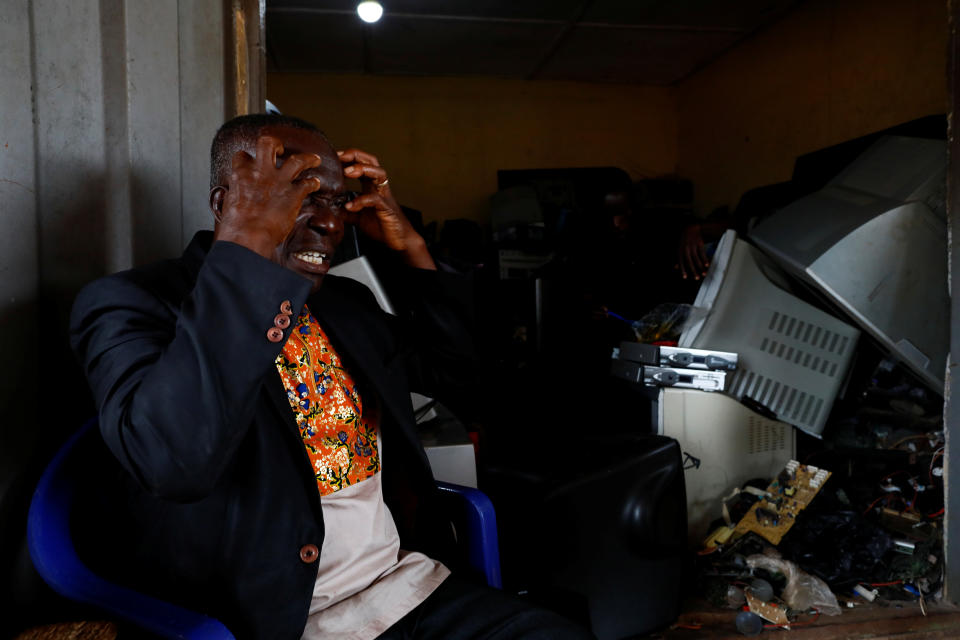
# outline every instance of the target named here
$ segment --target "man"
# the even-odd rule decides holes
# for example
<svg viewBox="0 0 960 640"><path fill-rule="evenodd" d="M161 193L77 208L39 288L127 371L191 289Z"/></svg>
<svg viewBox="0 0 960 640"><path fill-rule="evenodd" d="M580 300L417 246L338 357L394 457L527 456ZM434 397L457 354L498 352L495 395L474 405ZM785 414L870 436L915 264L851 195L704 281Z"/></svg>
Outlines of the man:
<svg viewBox="0 0 960 640"><path fill-rule="evenodd" d="M220 619L240 638L427 638L588 637L558 617L530 608L502 593L450 577L447 567L418 551L435 539L432 475L416 434L408 393L412 389L435 393L471 382L470 304L454 275L437 272L423 241L402 214L376 157L355 149L337 152L313 125L284 115L253 115L234 119L220 128L212 146L210 207L215 219L214 233L199 232L181 258L110 276L87 286L76 299L71 336L96 398L103 439L119 466L108 473L100 508L112 524L97 530L91 553L117 578ZM382 313L366 287L326 273L347 223L389 247L408 270L395 317ZM351 202L344 178L359 179L363 190Z"/></svg>

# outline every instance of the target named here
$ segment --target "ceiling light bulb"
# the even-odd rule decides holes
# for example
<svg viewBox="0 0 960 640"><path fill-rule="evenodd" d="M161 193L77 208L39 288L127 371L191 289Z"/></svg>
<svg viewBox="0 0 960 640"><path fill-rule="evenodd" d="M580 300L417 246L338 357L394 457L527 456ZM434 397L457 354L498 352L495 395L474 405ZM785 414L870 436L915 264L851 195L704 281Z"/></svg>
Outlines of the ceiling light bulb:
<svg viewBox="0 0 960 640"><path fill-rule="evenodd" d="M381 4L374 0L366 0L357 4L357 12L359 16L364 22L371 23L377 22L381 17L383 13L383 8Z"/></svg>

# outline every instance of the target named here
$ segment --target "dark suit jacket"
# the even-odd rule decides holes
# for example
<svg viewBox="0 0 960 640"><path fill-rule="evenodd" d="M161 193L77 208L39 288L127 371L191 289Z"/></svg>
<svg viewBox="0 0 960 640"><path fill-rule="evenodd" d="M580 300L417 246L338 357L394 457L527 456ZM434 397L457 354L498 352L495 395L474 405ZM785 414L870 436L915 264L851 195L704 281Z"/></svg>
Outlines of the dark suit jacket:
<svg viewBox="0 0 960 640"><path fill-rule="evenodd" d="M399 316L384 314L364 285L328 274L318 293L310 295L310 282L240 246L221 242L211 246L212 234L200 232L180 258L106 277L87 286L76 299L71 322L72 344L85 369L99 409L101 433L113 459L96 465L101 491L92 502L85 553L107 566L104 570L153 593L221 618L238 637L298 638L306 621L317 564L301 560L301 548L311 544L322 549L324 528L317 485L274 362L284 344L265 337L287 299L296 313L307 303L356 379L363 397L380 399L385 495L407 548L423 548L424 529L418 517L429 508L434 482L417 436L408 391L433 393L470 379L469 293L456 275L410 269L406 292L391 292Z"/></svg>

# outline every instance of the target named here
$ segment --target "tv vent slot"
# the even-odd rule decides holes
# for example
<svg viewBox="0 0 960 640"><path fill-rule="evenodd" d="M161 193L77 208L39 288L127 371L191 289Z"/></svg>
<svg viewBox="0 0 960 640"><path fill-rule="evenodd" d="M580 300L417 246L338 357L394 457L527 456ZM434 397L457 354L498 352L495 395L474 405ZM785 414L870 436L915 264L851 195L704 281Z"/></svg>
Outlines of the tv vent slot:
<svg viewBox="0 0 960 640"><path fill-rule="evenodd" d="M759 394L759 389L766 380L766 378L751 371L744 382L741 394L758 400Z"/></svg>
<svg viewBox="0 0 960 640"><path fill-rule="evenodd" d="M730 394L734 397L738 396L740 391L741 383L744 377L744 369L738 369L731 375L728 389Z"/></svg>
<svg viewBox="0 0 960 640"><path fill-rule="evenodd" d="M824 399L819 397L816 398L816 403L813 414L808 424L816 424L818 420L822 410L824 403Z"/></svg>
<svg viewBox="0 0 960 640"><path fill-rule="evenodd" d="M797 396L798 392L797 388L790 388L790 392L785 405L782 412L783 415L788 415L793 407L793 404Z"/></svg>
<svg viewBox="0 0 960 640"><path fill-rule="evenodd" d="M768 378L764 380L762 390L757 393L756 399L760 402L766 406L766 402L767 398L771 385L772 380Z"/></svg>
<svg viewBox="0 0 960 640"><path fill-rule="evenodd" d="M762 376L757 376L754 372L740 368L731 379L729 390L730 395L737 397L747 396L754 397L753 388L756 384L762 383L764 379Z"/></svg>
<svg viewBox="0 0 960 640"><path fill-rule="evenodd" d="M830 338L833 334L828 330L824 330L824 333L820 345L819 345L822 350L826 350L828 342Z"/></svg>
<svg viewBox="0 0 960 640"><path fill-rule="evenodd" d="M761 350L777 357L820 373L834 377L838 367L836 363L775 340L763 339L760 346ZM824 334L823 340L831 335L837 338L837 334Z"/></svg>
<svg viewBox="0 0 960 640"><path fill-rule="evenodd" d="M771 400L767 406L776 414L779 415L782 411L783 404L788 392L789 388L786 384L782 385L778 382L772 395Z"/></svg>
<svg viewBox="0 0 960 640"><path fill-rule="evenodd" d="M800 339L800 335L804 328L809 326L806 322L779 312L773 312L768 328L769 330L785 336Z"/></svg>
<svg viewBox="0 0 960 640"><path fill-rule="evenodd" d="M746 394L748 389L751 387L757 375L753 372L751 370L744 379L743 383L741 386L741 390L743 394Z"/></svg>
<svg viewBox="0 0 960 640"><path fill-rule="evenodd" d="M847 336L843 336L840 343L837 353L839 355L843 355L846 351L847 344L849 343L849 339Z"/></svg>
<svg viewBox="0 0 960 640"><path fill-rule="evenodd" d="M765 387L764 395L761 401L765 406L772 409L775 405L775 400L780 390L781 385L778 381L773 381L773 386L769 389L769 393Z"/></svg>
<svg viewBox="0 0 960 640"><path fill-rule="evenodd" d="M796 421L800 417L802 410L806 403L809 397L805 392L799 391L796 403L793 407L789 415L790 421Z"/></svg>
<svg viewBox="0 0 960 640"><path fill-rule="evenodd" d="M749 436L748 453L753 454L775 451L780 451L786 449L786 434L784 424L771 424L767 421L757 416L750 416L748 423Z"/></svg>
<svg viewBox="0 0 960 640"><path fill-rule="evenodd" d="M755 376L747 390L747 392L753 399L758 399L763 385L766 381L766 378L756 373Z"/></svg>
<svg viewBox="0 0 960 640"><path fill-rule="evenodd" d="M802 335L803 331L807 326L806 321L800 320L797 325L796 331L793 337L800 340Z"/></svg>
<svg viewBox="0 0 960 640"><path fill-rule="evenodd" d="M816 403L817 398L814 396L808 396L804 404L803 411L799 418L800 422L804 424L810 424L811 422L810 415L813 410Z"/></svg>
<svg viewBox="0 0 960 640"><path fill-rule="evenodd" d="M772 411L778 419L792 424L807 425L816 424L822 413L825 402L823 398L800 390L783 383L748 370L741 369L732 376L728 393L735 398L749 397Z"/></svg>

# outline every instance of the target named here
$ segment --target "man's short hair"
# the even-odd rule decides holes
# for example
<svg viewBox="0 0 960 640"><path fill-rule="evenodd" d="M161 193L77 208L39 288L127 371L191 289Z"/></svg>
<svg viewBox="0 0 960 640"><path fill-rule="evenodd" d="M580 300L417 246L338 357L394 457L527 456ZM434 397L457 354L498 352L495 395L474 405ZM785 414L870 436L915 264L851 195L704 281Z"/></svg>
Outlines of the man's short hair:
<svg viewBox="0 0 960 640"><path fill-rule="evenodd" d="M233 155L238 151L252 147L263 128L270 126L283 126L307 130L318 134L329 144L325 134L313 124L292 115L259 113L239 116L228 121L220 127L214 137L211 147L210 188L225 184L231 169Z"/></svg>

